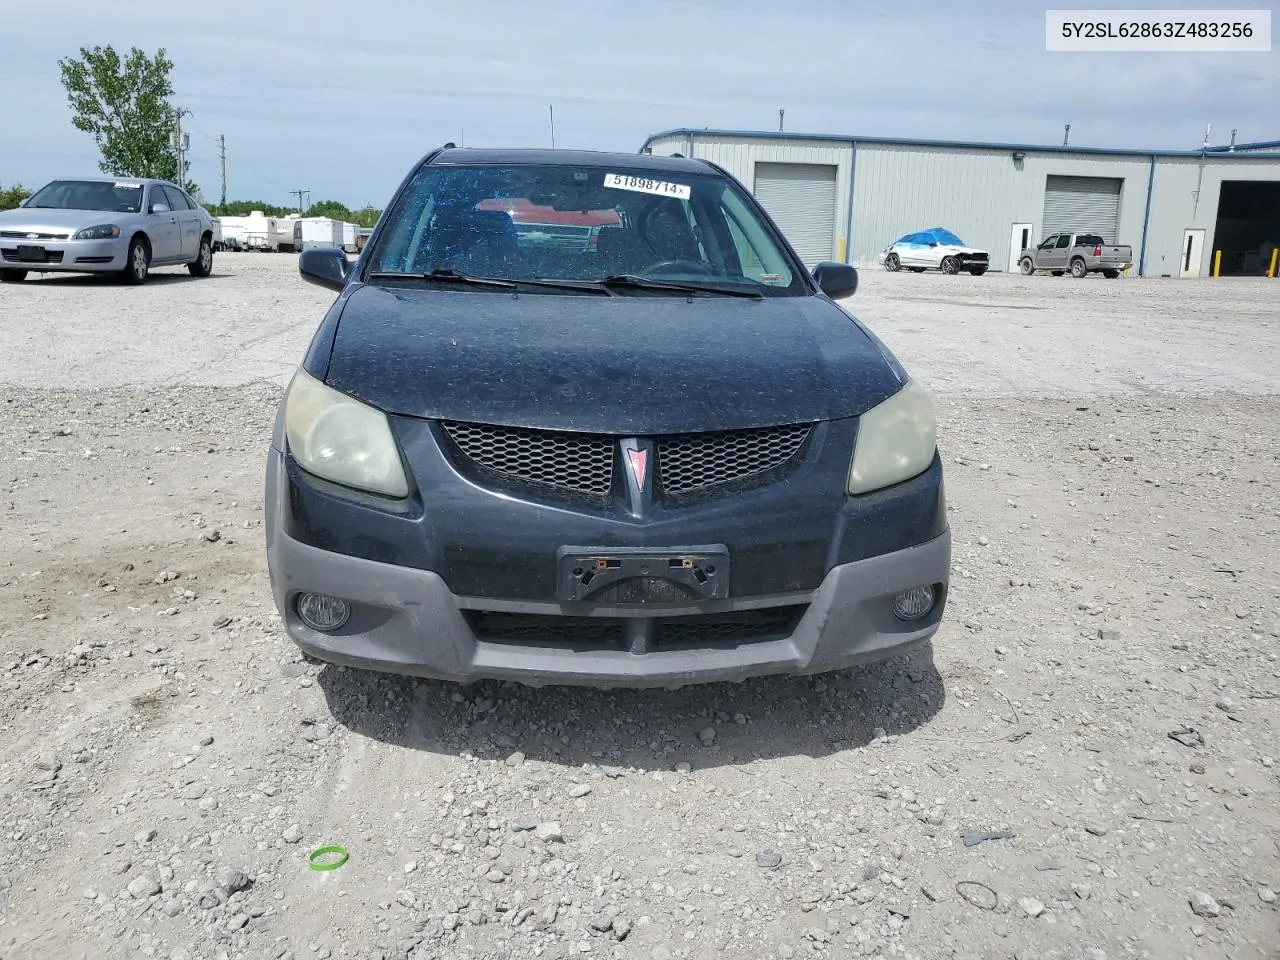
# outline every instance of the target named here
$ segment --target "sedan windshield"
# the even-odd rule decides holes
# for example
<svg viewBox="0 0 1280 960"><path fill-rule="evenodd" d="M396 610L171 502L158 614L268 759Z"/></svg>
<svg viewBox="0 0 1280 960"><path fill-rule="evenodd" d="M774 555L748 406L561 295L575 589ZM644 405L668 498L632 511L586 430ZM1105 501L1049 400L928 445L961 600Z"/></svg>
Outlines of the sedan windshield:
<svg viewBox="0 0 1280 960"><path fill-rule="evenodd" d="M129 213L137 213L141 211L143 185L136 181L92 181L58 180L50 183L33 195L27 203L26 207Z"/></svg>
<svg viewBox="0 0 1280 960"><path fill-rule="evenodd" d="M382 282L394 275L437 278L443 273L517 281L556 280L598 283L615 277L633 281L610 289L664 295L685 295L692 290L750 292L762 295L804 295L806 291L791 262L742 190L724 176L563 164L424 165L390 214L370 262L370 273ZM637 284L635 278L669 283Z"/></svg>

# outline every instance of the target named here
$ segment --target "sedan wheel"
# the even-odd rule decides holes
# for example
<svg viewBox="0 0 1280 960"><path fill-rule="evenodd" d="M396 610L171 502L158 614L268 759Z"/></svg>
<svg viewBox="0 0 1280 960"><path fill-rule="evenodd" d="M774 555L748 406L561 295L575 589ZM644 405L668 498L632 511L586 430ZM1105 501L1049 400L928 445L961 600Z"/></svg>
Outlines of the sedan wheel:
<svg viewBox="0 0 1280 960"><path fill-rule="evenodd" d="M188 269L192 276L199 277L205 277L210 275L212 268L213 252L210 240L206 237L201 240L200 250L197 259L188 265Z"/></svg>
<svg viewBox="0 0 1280 960"><path fill-rule="evenodd" d="M130 244L126 266L122 272L123 279L128 283L135 285L143 284L149 275L150 251L143 237L135 237Z"/></svg>
<svg viewBox="0 0 1280 960"><path fill-rule="evenodd" d="M886 269L891 272L897 272L900 268L900 259L896 253L890 253L886 256L885 263Z"/></svg>
<svg viewBox="0 0 1280 960"><path fill-rule="evenodd" d="M946 256L941 262L941 268L943 273L953 275L959 273L959 262L954 256Z"/></svg>

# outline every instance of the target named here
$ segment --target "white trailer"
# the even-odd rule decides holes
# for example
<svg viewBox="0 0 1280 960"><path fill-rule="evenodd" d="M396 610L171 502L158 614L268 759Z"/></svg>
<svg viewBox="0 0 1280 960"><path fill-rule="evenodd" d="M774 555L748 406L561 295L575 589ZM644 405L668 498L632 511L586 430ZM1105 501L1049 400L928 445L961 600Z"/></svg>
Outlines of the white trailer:
<svg viewBox="0 0 1280 960"><path fill-rule="evenodd" d="M299 251L318 247L344 247L344 234L342 222L326 217L305 217L298 220L298 231L294 234L297 238Z"/></svg>
<svg viewBox="0 0 1280 960"><path fill-rule="evenodd" d="M297 250L297 225L300 218L294 215L284 218L276 218L273 222L273 250L278 251L292 252Z"/></svg>
<svg viewBox="0 0 1280 960"><path fill-rule="evenodd" d="M358 252L358 244L357 239L360 227L356 224L348 222L342 222L342 247L346 253L353 253Z"/></svg>
<svg viewBox="0 0 1280 960"><path fill-rule="evenodd" d="M232 237L238 242L239 248L247 250L278 250L278 238L275 218L266 217L262 211L252 211L249 215L221 217L225 245L229 248Z"/></svg>
<svg viewBox="0 0 1280 960"><path fill-rule="evenodd" d="M246 226L244 217L219 217L215 222L220 226L220 233L215 229L215 250L239 251L245 248L245 234Z"/></svg>

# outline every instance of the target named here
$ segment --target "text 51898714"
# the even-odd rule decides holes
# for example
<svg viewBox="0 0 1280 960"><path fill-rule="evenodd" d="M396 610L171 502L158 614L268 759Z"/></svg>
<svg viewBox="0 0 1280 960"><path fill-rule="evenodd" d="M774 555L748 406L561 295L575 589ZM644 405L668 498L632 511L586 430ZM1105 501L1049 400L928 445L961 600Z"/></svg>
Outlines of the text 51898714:
<svg viewBox="0 0 1280 960"><path fill-rule="evenodd" d="M1271 11L1116 10L1112 11L1087 10L1075 11L1048 10L1046 14L1046 49L1050 51L1092 52L1101 51L1125 52L1142 51L1194 52L1271 51Z"/></svg>

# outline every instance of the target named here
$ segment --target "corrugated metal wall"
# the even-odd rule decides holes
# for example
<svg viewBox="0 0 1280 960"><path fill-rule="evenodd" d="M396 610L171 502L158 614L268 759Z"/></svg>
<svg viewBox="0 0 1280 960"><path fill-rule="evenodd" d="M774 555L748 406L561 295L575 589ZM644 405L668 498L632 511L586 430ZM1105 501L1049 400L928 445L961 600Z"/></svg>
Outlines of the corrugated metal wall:
<svg viewBox="0 0 1280 960"><path fill-rule="evenodd" d="M1255 180L1280 182L1280 160L1216 161L1211 155L1202 162L1197 158L1158 158L1156 167L1145 270L1148 276L1177 275L1184 231L1188 229L1206 229L1201 276L1211 276L1219 197L1222 180Z"/></svg>
<svg viewBox="0 0 1280 960"><path fill-rule="evenodd" d="M743 138L729 138L695 135L691 146L683 136L654 140L650 145L653 155L668 155L675 152L710 161L724 168L742 183L748 190L752 190L755 182L755 164L760 163L803 164L825 164L836 166L836 204L835 227L829 258L839 259L847 226L851 178L850 163L852 151L848 144L805 140L761 142Z"/></svg>
<svg viewBox="0 0 1280 960"><path fill-rule="evenodd" d="M654 154L680 153L712 160L727 169L751 189L756 162L837 163L837 209L833 255L837 255L848 224L851 163L855 198L848 261L864 266L876 266L876 253L901 235L930 226L945 226L971 245L989 250L993 272L1008 269L1012 223L1032 223L1035 241L1041 238L1047 176L1108 177L1123 180L1115 242L1133 246L1135 269L1141 253L1151 159L1133 155L1075 155L1027 149L1025 159L1013 160L1013 149L858 143L856 149L838 141L757 141L749 138L694 134L692 146L684 136L662 138L649 144ZM1146 275L1175 274L1185 228L1206 229L1203 275L1210 274L1220 184L1224 180L1280 180L1280 160L1226 159L1209 155L1202 161L1198 158L1158 158L1156 168L1146 250Z"/></svg>
<svg viewBox="0 0 1280 960"><path fill-rule="evenodd" d="M1140 243L1149 163L1130 157L1079 156L1027 152L1025 158L1015 161L1011 149L947 148L858 143L855 162L855 208L851 249L855 263L875 264L876 253L903 234L932 226L943 226L958 234L967 244L989 251L993 272L1008 269L1013 223L1031 223L1036 241L1044 236L1042 227L1046 182L1049 175L1108 177L1123 179L1116 242L1132 244L1136 252Z"/></svg>

